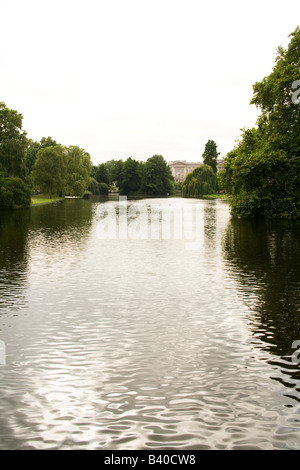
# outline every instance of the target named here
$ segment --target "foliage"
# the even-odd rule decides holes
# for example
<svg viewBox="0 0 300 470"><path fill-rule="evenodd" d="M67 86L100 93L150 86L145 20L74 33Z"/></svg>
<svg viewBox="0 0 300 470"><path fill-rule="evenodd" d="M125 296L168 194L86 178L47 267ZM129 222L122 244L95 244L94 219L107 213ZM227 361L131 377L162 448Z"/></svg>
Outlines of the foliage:
<svg viewBox="0 0 300 470"><path fill-rule="evenodd" d="M25 150L24 161L27 174L28 175L30 174L33 168L36 159L37 153L41 148L44 148L57 145L56 141L50 137L44 137L38 142L31 140L33 139L28 139L27 141L27 145Z"/></svg>
<svg viewBox="0 0 300 470"><path fill-rule="evenodd" d="M93 176L98 182L99 183L104 183L108 185L110 181L109 174L105 164L103 163L104 164L99 164L98 166L94 168L93 175Z"/></svg>
<svg viewBox="0 0 300 470"><path fill-rule="evenodd" d="M50 199L53 193L62 193L64 187L66 170L65 153L64 147L60 145L43 148L38 151L33 169L33 179L36 185L40 187L43 192L48 192Z"/></svg>
<svg viewBox="0 0 300 470"><path fill-rule="evenodd" d="M155 155L147 160L143 166L141 173L142 178L141 185L141 190L144 194L153 195L162 195L173 194L175 191L175 186L174 179L172 175L169 167L164 159L161 155Z"/></svg>
<svg viewBox="0 0 300 470"><path fill-rule="evenodd" d="M121 182L120 180L119 188L120 194L127 195L139 192L141 184L141 180L140 163L136 160L131 157L129 157L124 163L122 167Z"/></svg>
<svg viewBox="0 0 300 470"><path fill-rule="evenodd" d="M100 195L104 195L108 194L109 186L108 184L104 183L99 183L99 193Z"/></svg>
<svg viewBox="0 0 300 470"><path fill-rule="evenodd" d="M22 130L22 124L23 116L15 110L10 109L2 102L0 102L0 170L10 176L22 177L24 174L24 151L26 144L26 132Z"/></svg>
<svg viewBox="0 0 300 470"><path fill-rule="evenodd" d="M267 217L277 217L300 216L300 110L300 103L295 99L295 85L300 75L300 31L299 26L291 35L291 41L286 51L280 46L272 73L261 81L254 84L253 88L254 94L251 104L255 104L262 111L257 121L257 128L243 130L241 138L236 147L227 155L223 170L219 174L220 185L228 193L232 215L246 217L260 216Z"/></svg>
<svg viewBox="0 0 300 470"><path fill-rule="evenodd" d="M176 191L182 191L182 182L180 181L176 182L175 183L175 187Z"/></svg>
<svg viewBox="0 0 300 470"><path fill-rule="evenodd" d="M145 162L140 162L129 157L125 162L117 161L111 169L112 181L116 182L116 183L119 188L120 194L126 195L133 194L158 195L166 195L174 194L175 190L175 186L174 179L167 163L161 155L154 155Z"/></svg>
<svg viewBox="0 0 300 470"><path fill-rule="evenodd" d="M90 193L94 195L98 195L100 194L99 189L99 184L97 180L95 178L91 177L90 176L88 188L87 189Z"/></svg>
<svg viewBox="0 0 300 470"><path fill-rule="evenodd" d="M213 170L216 174L217 170L217 158L219 154L216 143L212 140L208 140L208 142L206 143L204 152L202 156L203 158L203 163L212 167Z"/></svg>
<svg viewBox="0 0 300 470"><path fill-rule="evenodd" d="M50 199L54 193L74 196L83 196L90 183L90 176L92 165L89 154L84 150L76 146L65 147L61 145L52 145L40 149L37 153L35 162L32 173L33 180L36 186L40 187L42 192L48 192Z"/></svg>
<svg viewBox="0 0 300 470"><path fill-rule="evenodd" d="M122 178L123 164L124 164L122 160L117 160L119 161L113 161L113 164L112 164L108 166L107 165L110 177L110 183L115 183L117 187L120 187L122 183Z"/></svg>
<svg viewBox="0 0 300 470"><path fill-rule="evenodd" d="M90 183L90 175L92 167L90 156L86 151L82 149L77 146L71 146L66 148L64 153L65 163L65 172L64 191L65 195L76 196L83 196L84 192L88 187Z"/></svg>
<svg viewBox="0 0 300 470"><path fill-rule="evenodd" d="M0 175L0 208L5 208L22 207L29 206L31 202L31 193L29 187L25 185L22 179L15 177L5 177Z"/></svg>
<svg viewBox="0 0 300 470"><path fill-rule="evenodd" d="M195 197L215 193L217 189L217 177L214 171L211 166L204 164L194 169L191 173L189 173L186 177L182 185L182 193L183 197Z"/></svg>

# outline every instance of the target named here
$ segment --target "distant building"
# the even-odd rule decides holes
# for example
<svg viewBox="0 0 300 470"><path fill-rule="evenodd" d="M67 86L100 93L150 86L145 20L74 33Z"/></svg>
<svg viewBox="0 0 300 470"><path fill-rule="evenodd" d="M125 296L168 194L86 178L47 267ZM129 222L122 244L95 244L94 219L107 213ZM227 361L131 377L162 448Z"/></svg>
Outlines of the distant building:
<svg viewBox="0 0 300 470"><path fill-rule="evenodd" d="M223 170L223 164L224 166L225 160L223 159L218 159L217 162L217 172L219 172L222 168Z"/></svg>
<svg viewBox="0 0 300 470"><path fill-rule="evenodd" d="M185 160L181 161L177 160L176 161L172 161L168 163L169 167L174 178L176 182L183 182L187 174L191 172L197 167L201 166L203 164L201 163L189 163Z"/></svg>

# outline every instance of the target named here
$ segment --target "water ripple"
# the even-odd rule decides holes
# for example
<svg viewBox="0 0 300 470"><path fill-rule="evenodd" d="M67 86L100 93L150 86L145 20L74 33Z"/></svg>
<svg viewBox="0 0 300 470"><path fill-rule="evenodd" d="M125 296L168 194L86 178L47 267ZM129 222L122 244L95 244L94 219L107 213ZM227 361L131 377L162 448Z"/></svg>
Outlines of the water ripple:
<svg viewBox="0 0 300 470"><path fill-rule="evenodd" d="M79 224L74 239L68 231L61 232L58 242L52 230L31 232L28 247L28 268L23 265L23 272L18 281L14 280L13 296L1 297L3 317L10 314L12 306L19 306L18 316L1 322L1 333L7 349L6 365L0 365L1 384L0 397L0 449L297 449L300 445L299 369L288 360L276 355L271 348L266 347L266 332L263 324L254 325L253 306L259 302L258 284L252 289L248 280L255 283L255 274L249 274L242 289L237 271L230 271L222 253L222 242L229 218L227 205L201 201L207 209L207 226L204 248L201 252L187 251L183 240L122 240L99 240L96 235L97 224L96 209L91 215L88 232L81 240L79 233L83 225ZM268 331L271 347L276 335L276 327Z"/></svg>

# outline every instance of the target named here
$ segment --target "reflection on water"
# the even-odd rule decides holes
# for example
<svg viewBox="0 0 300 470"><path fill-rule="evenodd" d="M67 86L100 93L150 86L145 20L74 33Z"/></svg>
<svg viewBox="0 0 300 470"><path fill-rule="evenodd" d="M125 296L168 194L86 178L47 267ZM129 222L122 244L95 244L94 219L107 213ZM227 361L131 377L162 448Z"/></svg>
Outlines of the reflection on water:
<svg viewBox="0 0 300 470"><path fill-rule="evenodd" d="M27 246L27 234L30 215L27 211L3 211L0 216L0 316L9 306L12 311L19 310L24 304L27 285L28 253Z"/></svg>
<svg viewBox="0 0 300 470"><path fill-rule="evenodd" d="M277 449L299 449L299 367L291 361L291 342L299 338L299 226L297 222L262 223L231 220L226 201L168 199L140 200L139 205L162 207L165 212L191 204L201 208L204 240L200 250L188 250L184 238L104 239L99 237L99 209L118 202L69 200L60 205L38 207L1 216L0 231L0 338L6 345L6 365L0 365L0 449L237 449L242 448ZM127 201L128 211L135 202Z"/></svg>
<svg viewBox="0 0 300 470"><path fill-rule="evenodd" d="M299 401L299 387L300 369L295 367L290 357L294 351L292 347L293 343L300 340L300 222L291 220L277 221L252 220L244 221L233 219L227 227L224 244L224 255L227 261L227 268L231 276L237 280L239 294L248 305L250 312L248 316L249 328L259 348L272 354L271 362L283 373L273 378L284 382L288 388L286 392Z"/></svg>
<svg viewBox="0 0 300 470"><path fill-rule="evenodd" d="M252 302L252 310L256 313L252 317L253 326L261 332L260 336L269 350L281 356L289 353L292 342L300 337L300 223L295 221L244 221L232 219L227 229L224 247L224 253L228 263L229 270L234 272L240 281L240 287L245 300L250 299L253 293L256 303Z"/></svg>

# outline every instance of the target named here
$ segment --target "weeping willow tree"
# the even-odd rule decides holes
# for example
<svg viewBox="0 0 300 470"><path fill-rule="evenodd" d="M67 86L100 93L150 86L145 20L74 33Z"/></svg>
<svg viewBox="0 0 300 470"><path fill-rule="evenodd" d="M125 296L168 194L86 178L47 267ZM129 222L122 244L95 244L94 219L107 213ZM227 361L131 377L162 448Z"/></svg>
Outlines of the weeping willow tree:
<svg viewBox="0 0 300 470"><path fill-rule="evenodd" d="M183 183L182 188L182 193L183 197L196 197L209 194L214 194L217 190L217 177L211 166L204 164L199 167L195 168L192 172L187 175Z"/></svg>

